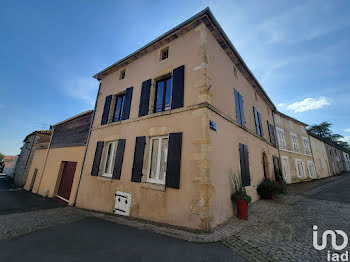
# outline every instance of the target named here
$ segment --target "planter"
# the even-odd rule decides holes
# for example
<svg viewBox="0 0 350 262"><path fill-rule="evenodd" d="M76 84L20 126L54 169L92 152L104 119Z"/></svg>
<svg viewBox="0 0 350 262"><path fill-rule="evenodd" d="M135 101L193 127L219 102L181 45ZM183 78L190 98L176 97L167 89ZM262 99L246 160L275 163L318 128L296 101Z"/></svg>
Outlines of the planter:
<svg viewBox="0 0 350 262"><path fill-rule="evenodd" d="M248 220L248 202L246 200L238 199L236 201L237 212L237 216L241 219Z"/></svg>

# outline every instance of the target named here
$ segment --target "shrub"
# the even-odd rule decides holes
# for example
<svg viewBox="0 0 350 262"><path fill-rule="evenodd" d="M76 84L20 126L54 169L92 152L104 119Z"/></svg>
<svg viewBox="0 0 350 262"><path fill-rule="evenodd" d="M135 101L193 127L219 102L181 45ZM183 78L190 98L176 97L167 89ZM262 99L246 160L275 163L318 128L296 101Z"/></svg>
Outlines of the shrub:
<svg viewBox="0 0 350 262"><path fill-rule="evenodd" d="M231 196L231 200L244 200L248 202L246 203L250 203L251 201L251 197L248 195L246 193L244 189L245 188L240 188L234 192Z"/></svg>
<svg viewBox="0 0 350 262"><path fill-rule="evenodd" d="M277 183L268 179L266 179L258 185L257 190L258 194L264 199L271 199L274 195L281 194L285 193L286 191L285 186Z"/></svg>

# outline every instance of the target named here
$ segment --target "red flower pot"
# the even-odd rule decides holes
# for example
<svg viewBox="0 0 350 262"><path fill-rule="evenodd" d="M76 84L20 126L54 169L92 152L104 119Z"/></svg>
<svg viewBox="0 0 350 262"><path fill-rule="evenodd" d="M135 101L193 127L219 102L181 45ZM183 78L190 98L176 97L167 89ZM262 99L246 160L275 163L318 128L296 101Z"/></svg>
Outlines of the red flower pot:
<svg viewBox="0 0 350 262"><path fill-rule="evenodd" d="M248 220L248 202L246 200L238 199L236 201L237 212L237 216L241 219Z"/></svg>

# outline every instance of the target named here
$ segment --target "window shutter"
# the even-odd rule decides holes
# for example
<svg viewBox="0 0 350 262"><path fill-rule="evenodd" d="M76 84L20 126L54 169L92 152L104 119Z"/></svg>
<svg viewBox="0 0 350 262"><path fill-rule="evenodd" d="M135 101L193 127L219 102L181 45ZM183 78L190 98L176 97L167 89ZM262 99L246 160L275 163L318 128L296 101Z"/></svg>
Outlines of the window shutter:
<svg viewBox="0 0 350 262"><path fill-rule="evenodd" d="M148 80L147 80L142 83L142 87L140 100L139 109L139 113L138 115L139 117L144 116L148 114L149 106L150 93L151 85L151 79L150 79Z"/></svg>
<svg viewBox="0 0 350 262"><path fill-rule="evenodd" d="M172 94L171 109L174 109L183 107L184 103L184 65L181 66L173 70L172 89Z"/></svg>
<svg viewBox="0 0 350 262"><path fill-rule="evenodd" d="M236 112L236 119L239 124L242 124L241 118L240 107L240 96L236 89L234 89L235 102Z"/></svg>
<svg viewBox="0 0 350 262"><path fill-rule="evenodd" d="M144 136L140 137L136 137L136 141L134 155L134 160L133 164L131 181L136 182L141 182L142 174L143 161L144 157L144 152L146 141L146 137Z"/></svg>
<svg viewBox="0 0 350 262"><path fill-rule="evenodd" d="M260 136L263 137L264 137L263 126L262 127L261 115L258 111L257 113L259 122Z"/></svg>
<svg viewBox="0 0 350 262"><path fill-rule="evenodd" d="M101 121L101 125L103 125L107 124L109 112L110 111L110 107L112 98L112 95L110 95L106 97L105 102L104 109Z"/></svg>
<svg viewBox="0 0 350 262"><path fill-rule="evenodd" d="M269 139L270 143L273 143L272 136L272 132L271 127L272 127L267 119L267 125L268 129Z"/></svg>
<svg viewBox="0 0 350 262"><path fill-rule="evenodd" d="M249 163L249 156L248 149L247 145L244 145L244 153L245 169L245 184L242 186L250 186L251 184L250 176Z"/></svg>
<svg viewBox="0 0 350 262"><path fill-rule="evenodd" d="M274 142L275 146L278 146L278 141L277 137L276 128L277 127L273 126L273 130Z"/></svg>
<svg viewBox="0 0 350 262"><path fill-rule="evenodd" d="M116 153L112 178L115 179L120 179L122 167L124 154L125 144L126 140L124 139L119 139L118 142Z"/></svg>
<svg viewBox="0 0 350 262"><path fill-rule="evenodd" d="M244 127L246 125L244 113L243 100L242 95L239 94L239 99L240 113L241 123Z"/></svg>
<svg viewBox="0 0 350 262"><path fill-rule="evenodd" d="M94 176L98 176L99 169L100 165L101 158L104 145L104 142L102 141L98 141L96 147L94 159L92 169L91 175Z"/></svg>
<svg viewBox="0 0 350 262"><path fill-rule="evenodd" d="M180 168L181 162L182 140L182 133L170 133L169 135L168 150L167 165L166 178L166 187L169 187L179 189L180 179Z"/></svg>
<svg viewBox="0 0 350 262"><path fill-rule="evenodd" d="M253 105L253 110L255 122L256 128L256 133L260 136L259 120L257 111L255 107Z"/></svg>
<svg viewBox="0 0 350 262"><path fill-rule="evenodd" d="M133 87L130 87L126 89L124 104L123 111L122 120L126 120L129 119L131 103L132 99Z"/></svg>

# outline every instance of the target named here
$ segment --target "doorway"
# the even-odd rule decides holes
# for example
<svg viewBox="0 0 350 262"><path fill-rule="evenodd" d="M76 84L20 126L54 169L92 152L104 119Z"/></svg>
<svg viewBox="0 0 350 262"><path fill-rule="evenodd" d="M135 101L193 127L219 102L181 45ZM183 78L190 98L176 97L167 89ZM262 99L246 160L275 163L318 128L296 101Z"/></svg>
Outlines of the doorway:
<svg viewBox="0 0 350 262"><path fill-rule="evenodd" d="M57 194L57 197L67 202L69 202L70 195L74 178L77 162L64 162L63 161L64 165L61 177L60 183Z"/></svg>

